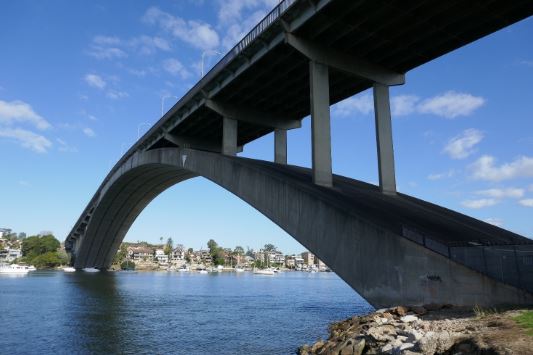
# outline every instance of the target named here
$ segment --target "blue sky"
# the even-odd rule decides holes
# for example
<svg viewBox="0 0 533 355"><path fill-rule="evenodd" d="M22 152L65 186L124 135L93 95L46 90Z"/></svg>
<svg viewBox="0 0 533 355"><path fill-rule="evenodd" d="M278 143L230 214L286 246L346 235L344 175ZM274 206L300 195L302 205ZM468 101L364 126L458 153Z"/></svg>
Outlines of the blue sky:
<svg viewBox="0 0 533 355"><path fill-rule="evenodd" d="M65 237L109 170L127 148L161 116L161 98L167 111L201 76L201 56L205 53L205 68L210 67L271 8L277 0L147 1L114 1L21 0L1 3L0 11L0 159L2 163L0 179L0 226L31 234L50 229L61 239ZM533 22L532 17L407 73L406 85L392 88L393 122L398 186L400 191L496 224L526 236L533 237L533 48L531 41ZM242 201L210 182L198 178L174 186L155 199L139 217L125 239L129 241L144 240L155 242L168 237L197 249L211 237L225 246L243 245L256 248L270 241L289 254L304 249L279 228ZM332 107L333 168L335 173L370 182L377 183L377 168L371 92L364 92ZM310 121L306 117L301 128L289 132L289 164L310 166ZM273 137L269 135L245 146L242 156L268 160L273 159Z"/></svg>

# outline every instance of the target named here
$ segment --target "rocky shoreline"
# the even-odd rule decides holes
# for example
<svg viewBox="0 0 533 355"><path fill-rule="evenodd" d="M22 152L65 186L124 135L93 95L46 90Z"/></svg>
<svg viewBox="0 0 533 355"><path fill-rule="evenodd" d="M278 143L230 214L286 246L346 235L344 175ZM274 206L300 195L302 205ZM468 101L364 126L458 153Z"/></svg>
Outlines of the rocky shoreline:
<svg viewBox="0 0 533 355"><path fill-rule="evenodd" d="M513 318L522 313L521 309L500 312L477 309L453 307L449 305L430 304L423 306L401 306L380 310L364 316L357 316L332 324L329 328L329 338L324 341L320 340L312 345L304 345L298 349L298 354L303 355L319 354L338 355L384 354L427 355L440 354L444 355L477 354L517 354L524 355L533 354L533 338L517 325Z"/></svg>

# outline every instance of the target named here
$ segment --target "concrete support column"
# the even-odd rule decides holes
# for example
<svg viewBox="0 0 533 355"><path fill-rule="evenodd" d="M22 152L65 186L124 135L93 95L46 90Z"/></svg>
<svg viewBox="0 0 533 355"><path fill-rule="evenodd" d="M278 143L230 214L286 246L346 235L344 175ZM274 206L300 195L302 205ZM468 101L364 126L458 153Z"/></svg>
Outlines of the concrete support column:
<svg viewBox="0 0 533 355"><path fill-rule="evenodd" d="M328 66L314 61L310 61L310 94L311 112L312 134L312 159L313 181L315 184L328 187L332 187L332 170L331 147L329 85L329 77Z"/></svg>
<svg viewBox="0 0 533 355"><path fill-rule="evenodd" d="M223 120L223 129L222 150L222 154L227 155L235 156L237 151L237 132L238 122L239 121L224 117Z"/></svg>
<svg viewBox="0 0 533 355"><path fill-rule="evenodd" d="M389 86L374 82L373 89L375 119L378 160L379 174L379 182L381 191L386 194L396 194L395 168L392 135L391 115L389 93Z"/></svg>
<svg viewBox="0 0 533 355"><path fill-rule="evenodd" d="M274 132L274 161L279 164L287 164L287 130L283 129L276 129Z"/></svg>

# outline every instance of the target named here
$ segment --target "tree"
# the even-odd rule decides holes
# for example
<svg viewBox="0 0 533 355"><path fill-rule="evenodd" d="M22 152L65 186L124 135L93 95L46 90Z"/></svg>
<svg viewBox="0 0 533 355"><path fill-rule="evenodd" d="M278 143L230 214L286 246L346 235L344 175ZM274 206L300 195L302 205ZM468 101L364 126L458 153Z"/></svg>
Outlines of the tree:
<svg viewBox="0 0 533 355"><path fill-rule="evenodd" d="M120 265L127 257L127 245L122 243L118 251L115 255L113 262L113 264L117 264Z"/></svg>
<svg viewBox="0 0 533 355"><path fill-rule="evenodd" d="M173 242L172 238L168 238L164 248L164 252L168 257L172 253L173 247Z"/></svg>
<svg viewBox="0 0 533 355"><path fill-rule="evenodd" d="M66 264L67 260L62 259L58 253L56 252L46 252L46 253L39 255L32 260L32 264L37 268L51 268L56 267L63 264Z"/></svg>
<svg viewBox="0 0 533 355"><path fill-rule="evenodd" d="M243 247L241 246L236 246L233 252L235 256L236 255L241 256L245 254Z"/></svg>
<svg viewBox="0 0 533 355"><path fill-rule="evenodd" d="M277 249L277 247L272 244L265 244L263 249L264 249L265 252L275 252Z"/></svg>
<svg viewBox="0 0 533 355"><path fill-rule="evenodd" d="M133 261L125 260L120 264L121 270L135 270L135 266L136 266L134 262Z"/></svg>
<svg viewBox="0 0 533 355"><path fill-rule="evenodd" d="M210 239L207 244L208 248L210 252L210 254L214 254L218 248L218 244L212 239Z"/></svg>
<svg viewBox="0 0 533 355"><path fill-rule="evenodd" d="M217 243L212 239L210 239L207 244L208 248L209 248L209 252L213 262L216 265L223 265L225 260L225 253L223 249L224 248L219 247Z"/></svg>

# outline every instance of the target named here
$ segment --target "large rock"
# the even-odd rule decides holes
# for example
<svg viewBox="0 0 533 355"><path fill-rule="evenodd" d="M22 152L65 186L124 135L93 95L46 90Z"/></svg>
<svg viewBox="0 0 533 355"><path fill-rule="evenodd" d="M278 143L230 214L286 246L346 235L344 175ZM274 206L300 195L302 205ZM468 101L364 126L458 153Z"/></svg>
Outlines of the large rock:
<svg viewBox="0 0 533 355"><path fill-rule="evenodd" d="M373 338L377 341L384 342L389 341L394 337L397 335L396 330L396 328L392 325L385 324L387 325L383 325L372 327L368 329L367 334Z"/></svg>

